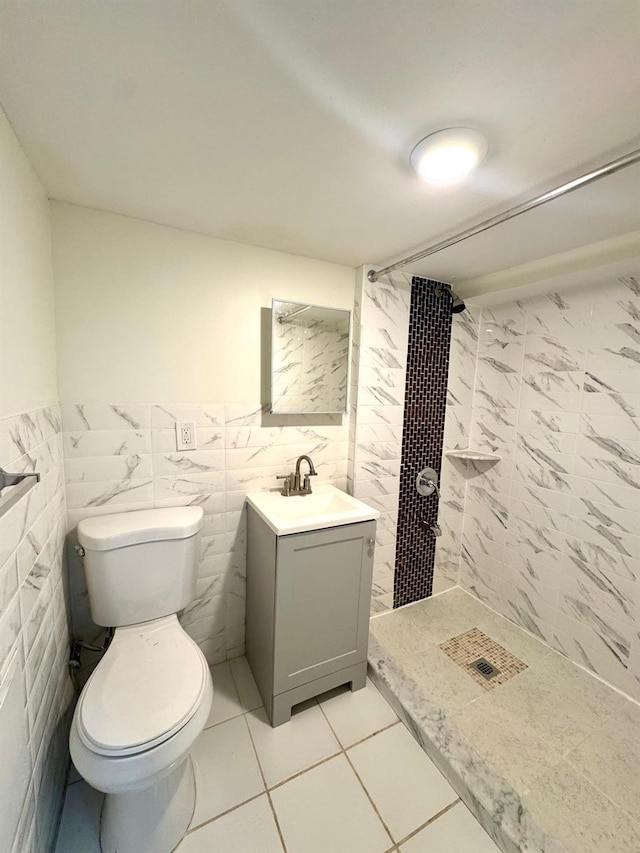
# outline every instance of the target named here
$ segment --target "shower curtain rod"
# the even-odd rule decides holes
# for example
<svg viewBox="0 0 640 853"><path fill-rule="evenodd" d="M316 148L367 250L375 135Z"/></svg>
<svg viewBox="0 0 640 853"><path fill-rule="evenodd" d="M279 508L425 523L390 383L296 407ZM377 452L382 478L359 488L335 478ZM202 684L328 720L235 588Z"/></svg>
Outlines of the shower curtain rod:
<svg viewBox="0 0 640 853"><path fill-rule="evenodd" d="M511 219L554 199L571 192L579 188L640 161L640 149L637 149L577 178L481 222L465 230L430 247L398 261L380 270L369 270L367 277L370 282L376 282L380 277L409 264L427 257Z"/></svg>

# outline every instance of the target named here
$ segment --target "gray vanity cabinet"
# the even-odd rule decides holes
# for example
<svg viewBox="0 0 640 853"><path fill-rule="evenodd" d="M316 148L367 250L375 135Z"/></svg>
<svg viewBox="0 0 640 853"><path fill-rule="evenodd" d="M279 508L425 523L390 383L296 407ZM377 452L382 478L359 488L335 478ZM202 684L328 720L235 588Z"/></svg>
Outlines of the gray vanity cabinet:
<svg viewBox="0 0 640 853"><path fill-rule="evenodd" d="M276 726L290 719L291 706L347 682L355 690L365 686L371 589L376 522L368 521L278 537L255 511L248 506L246 654L272 725Z"/></svg>

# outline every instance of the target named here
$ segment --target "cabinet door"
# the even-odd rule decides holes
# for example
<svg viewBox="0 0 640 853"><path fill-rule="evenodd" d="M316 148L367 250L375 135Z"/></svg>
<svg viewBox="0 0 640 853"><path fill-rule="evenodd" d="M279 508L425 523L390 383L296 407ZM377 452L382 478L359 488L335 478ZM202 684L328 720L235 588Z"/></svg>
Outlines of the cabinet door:
<svg viewBox="0 0 640 853"><path fill-rule="evenodd" d="M371 521L278 538L276 573L274 694L278 694L366 659L375 533L375 522Z"/></svg>

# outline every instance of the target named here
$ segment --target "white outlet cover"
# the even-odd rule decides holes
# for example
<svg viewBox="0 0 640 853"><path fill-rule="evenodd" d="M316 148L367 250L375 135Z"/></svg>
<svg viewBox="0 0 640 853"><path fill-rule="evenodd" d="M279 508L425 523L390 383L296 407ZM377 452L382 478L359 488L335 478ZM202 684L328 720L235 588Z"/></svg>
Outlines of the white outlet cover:
<svg viewBox="0 0 640 853"><path fill-rule="evenodd" d="M193 422L176 422L175 426L176 430L176 447L178 451L182 451L195 450L197 445L195 423Z"/></svg>

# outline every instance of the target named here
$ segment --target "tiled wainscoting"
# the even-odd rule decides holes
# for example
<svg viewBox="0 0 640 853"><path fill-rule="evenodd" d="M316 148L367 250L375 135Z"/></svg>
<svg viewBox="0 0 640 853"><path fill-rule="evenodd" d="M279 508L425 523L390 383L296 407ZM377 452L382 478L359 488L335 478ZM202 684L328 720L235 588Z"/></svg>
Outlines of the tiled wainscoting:
<svg viewBox="0 0 640 853"><path fill-rule="evenodd" d="M65 500L62 475L62 450L58 407L52 407L0 420L0 466L11 472L39 471L42 480L0 519L0 783L3 792L0 819L0 850L10 853L50 849L56 829L68 766L68 712L73 692L67 669L69 645L63 576L63 550L65 531Z"/></svg>
<svg viewBox="0 0 640 853"><path fill-rule="evenodd" d="M313 484L328 483L346 489L349 427L345 417L312 415L298 416L270 415L258 404L79 404L62 405L68 523L71 530L85 516L155 507L200 504L205 512L196 598L182 614L181 621L188 633L197 641L211 664L244 654L246 528L243 502L248 491L277 487L276 475L290 473L299 454L310 454L319 473ZM74 625L91 626L81 573L72 569ZM179 421L196 422L197 450L176 452L175 423Z"/></svg>
<svg viewBox="0 0 640 853"><path fill-rule="evenodd" d="M472 408L468 386L456 357L452 358L446 441L500 454L499 463L444 463L458 483L467 468L460 582L465 588L573 660L589 668L636 699L640 698L640 457L640 280L627 277L480 310ZM473 326L458 326L455 344L467 364L474 337Z"/></svg>

